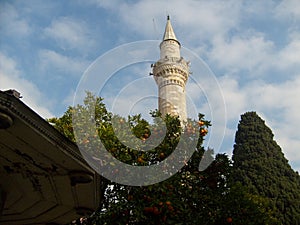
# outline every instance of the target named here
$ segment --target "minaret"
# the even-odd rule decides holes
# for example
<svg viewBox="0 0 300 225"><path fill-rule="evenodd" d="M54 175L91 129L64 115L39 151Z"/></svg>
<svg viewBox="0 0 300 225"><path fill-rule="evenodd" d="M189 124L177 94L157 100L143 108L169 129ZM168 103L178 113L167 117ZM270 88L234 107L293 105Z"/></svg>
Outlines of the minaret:
<svg viewBox="0 0 300 225"><path fill-rule="evenodd" d="M159 97L158 104L158 109L164 117L167 114L174 115L178 115L182 123L187 120L186 103L185 86L188 79L189 73L189 63L183 59L180 55L180 43L177 39L173 30L170 20L168 15L164 34L163 39L160 45L160 58L153 66L153 75L156 82L158 86Z"/></svg>

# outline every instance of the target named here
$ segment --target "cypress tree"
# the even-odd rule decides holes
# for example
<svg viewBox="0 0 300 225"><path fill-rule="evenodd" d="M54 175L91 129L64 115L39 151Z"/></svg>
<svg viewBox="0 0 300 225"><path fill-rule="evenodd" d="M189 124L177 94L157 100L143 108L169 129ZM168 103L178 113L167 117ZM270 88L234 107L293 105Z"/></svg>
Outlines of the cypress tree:
<svg viewBox="0 0 300 225"><path fill-rule="evenodd" d="M289 225L295 225L300 224L300 175L292 169L284 155L280 147L273 138L274 136L270 128L266 126L265 122L254 112L247 112L241 116L235 138L235 142L232 159L233 159L233 181L238 182L247 187L249 192L269 199L273 209L276 213L274 215L280 224Z"/></svg>

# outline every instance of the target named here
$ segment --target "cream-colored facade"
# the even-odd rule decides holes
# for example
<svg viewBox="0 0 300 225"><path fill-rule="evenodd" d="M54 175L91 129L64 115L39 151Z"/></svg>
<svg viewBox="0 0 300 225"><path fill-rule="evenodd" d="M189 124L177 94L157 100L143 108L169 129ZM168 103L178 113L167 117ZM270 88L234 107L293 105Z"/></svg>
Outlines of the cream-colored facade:
<svg viewBox="0 0 300 225"><path fill-rule="evenodd" d="M158 87L159 97L158 108L164 117L167 114L174 115L178 115L181 121L182 122L186 121L187 117L186 106L186 101L185 86L188 79L189 73L189 63L180 56L180 43L177 39L173 30L170 20L169 15L167 21L163 39L160 45L160 58L153 66L153 75Z"/></svg>

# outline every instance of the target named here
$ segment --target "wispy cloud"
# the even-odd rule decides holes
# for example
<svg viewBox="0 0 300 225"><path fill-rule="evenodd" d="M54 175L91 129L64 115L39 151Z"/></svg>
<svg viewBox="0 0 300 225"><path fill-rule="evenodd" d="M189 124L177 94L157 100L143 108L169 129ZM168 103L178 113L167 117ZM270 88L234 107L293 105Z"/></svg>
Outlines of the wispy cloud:
<svg viewBox="0 0 300 225"><path fill-rule="evenodd" d="M44 29L44 35L49 38L54 40L59 47L64 50L78 50L82 52L90 51L95 45L94 41L91 37L91 35L88 24L81 20L76 19L69 17L60 17L52 21L51 25Z"/></svg>
<svg viewBox="0 0 300 225"><path fill-rule="evenodd" d="M295 22L298 20L300 20L300 5L298 0L283 0L275 9L275 15L282 19L286 19L291 20Z"/></svg>
<svg viewBox="0 0 300 225"><path fill-rule="evenodd" d="M40 65L39 65L41 70L44 71L56 70L63 73L67 73L69 77L70 76L79 77L84 71L88 66L90 62L81 58L66 56L52 50L44 49L39 52Z"/></svg>
<svg viewBox="0 0 300 225"><path fill-rule="evenodd" d="M297 73L300 69L300 32L295 33L293 32L290 39L289 40L288 44L275 55L274 53L274 63L273 63L277 68L286 72L286 71L290 71L293 73Z"/></svg>
<svg viewBox="0 0 300 225"><path fill-rule="evenodd" d="M97 6L108 10L115 14L118 19L118 24L122 29L130 30L132 34L136 33L146 39L157 39L162 37L162 32L164 28L164 23L168 14L171 16L173 23L177 25L177 34L187 47L189 41L196 41L200 44L199 40L209 40L216 36L224 35L229 30L237 27L239 22L239 18L241 15L241 10L242 4L235 1L226 1L226 4L217 0L209 1L186 1L174 0L171 5L169 1L150 0L138 1L134 2L114 1L92 0L88 2L94 4Z"/></svg>
<svg viewBox="0 0 300 225"><path fill-rule="evenodd" d="M28 105L40 115L45 118L53 117L53 115L48 109L49 106L45 100L46 96L42 93L34 83L26 79L20 75L20 70L18 69L14 60L8 57L2 53L0 53L0 89L3 90L14 89L20 92L23 97L22 101L23 101Z"/></svg>
<svg viewBox="0 0 300 225"><path fill-rule="evenodd" d="M5 4L1 4L0 13L0 22L1 20L0 27L1 35L5 35L10 37L11 38L19 37L22 36L23 38L28 35L32 33L32 29L25 18L22 17L13 5L7 3Z"/></svg>
<svg viewBox="0 0 300 225"><path fill-rule="evenodd" d="M217 66L222 70L232 72L239 72L242 70L248 71L250 75L258 75L259 68L264 67L266 63L268 63L269 58L273 53L273 49L274 47L272 41L266 40L262 34L250 32L251 33L247 32L247 34L234 36L229 40L225 40L221 38L214 40L212 50L208 54L210 60ZM257 73L251 74L252 71L256 71Z"/></svg>

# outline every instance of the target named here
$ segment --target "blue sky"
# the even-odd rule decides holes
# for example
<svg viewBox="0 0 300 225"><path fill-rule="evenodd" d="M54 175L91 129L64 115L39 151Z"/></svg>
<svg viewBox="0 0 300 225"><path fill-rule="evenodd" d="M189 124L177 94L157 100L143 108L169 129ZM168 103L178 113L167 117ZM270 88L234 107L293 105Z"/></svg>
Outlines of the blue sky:
<svg viewBox="0 0 300 225"><path fill-rule="evenodd" d="M230 0L226 1L218 0L204 1L188 0L184 1L176 0L169 1L147 0L138 1L102 0L48 0L7 1L1 0L0 5L0 89L4 90L12 88L18 90L23 96L22 100L43 117L60 116L73 101L74 93L85 71L98 57L123 44L147 40L161 40L166 22L166 15L170 14L173 27L177 36L183 47L199 55L217 79L212 83L204 78L195 85L191 79L187 86L191 100L196 106L196 110L205 114L212 120L215 136L211 135L208 145L214 147L217 152L231 152L234 141L234 136L240 116L247 111L257 111L274 133L276 141L281 147L294 169L300 171L300 138L298 129L300 125L300 3L296 0L264 0L242 1ZM149 61L131 65L115 73L103 89L103 94L108 104L113 102L117 95L118 111L125 114L128 110L128 102L134 95L155 95L157 91L154 80L148 76L150 69ZM144 112L156 106L156 101L152 97L149 102L145 101L132 107L132 112ZM218 118L225 118L226 126ZM152 59L158 60L159 54ZM219 103L225 107L218 108ZM193 74L200 72L192 70ZM221 135L225 139L220 141ZM216 142L222 142L219 146Z"/></svg>

